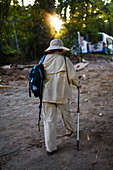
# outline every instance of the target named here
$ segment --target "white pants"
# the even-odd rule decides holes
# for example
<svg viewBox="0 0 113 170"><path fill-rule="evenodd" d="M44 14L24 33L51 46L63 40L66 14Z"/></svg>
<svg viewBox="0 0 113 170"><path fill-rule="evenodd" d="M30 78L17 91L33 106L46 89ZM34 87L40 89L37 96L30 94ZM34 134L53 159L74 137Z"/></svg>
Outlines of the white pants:
<svg viewBox="0 0 113 170"><path fill-rule="evenodd" d="M45 140L46 150L48 151L52 151L57 149L56 136L56 129L57 113L57 106L61 111L62 117L64 124L64 126L67 131L68 132L75 131L75 123L71 115L70 109L69 106L68 102L67 104L61 104L47 103L43 103L43 113L44 129Z"/></svg>

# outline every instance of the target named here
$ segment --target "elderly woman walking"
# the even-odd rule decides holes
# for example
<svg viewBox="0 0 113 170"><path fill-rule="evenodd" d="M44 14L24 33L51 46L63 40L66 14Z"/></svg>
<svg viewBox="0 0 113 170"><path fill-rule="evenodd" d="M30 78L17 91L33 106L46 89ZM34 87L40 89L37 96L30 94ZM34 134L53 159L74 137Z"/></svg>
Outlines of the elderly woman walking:
<svg viewBox="0 0 113 170"><path fill-rule="evenodd" d="M44 81L42 98L43 106L43 114L44 128L45 142L46 148L48 155L52 155L57 148L56 135L56 131L57 111L57 106L61 111L62 117L64 124L64 126L67 132L67 136L71 136L74 131L75 133L75 123L71 115L70 109L69 106L69 101L71 98L71 89L70 84L72 84L76 86L81 86L81 83L76 74L76 72L72 63L69 58L63 56L62 54L64 50L69 51L69 49L63 46L63 44L62 40L58 39L53 39L50 43L50 45L45 51L47 54L43 63L45 72L45 81Z"/></svg>

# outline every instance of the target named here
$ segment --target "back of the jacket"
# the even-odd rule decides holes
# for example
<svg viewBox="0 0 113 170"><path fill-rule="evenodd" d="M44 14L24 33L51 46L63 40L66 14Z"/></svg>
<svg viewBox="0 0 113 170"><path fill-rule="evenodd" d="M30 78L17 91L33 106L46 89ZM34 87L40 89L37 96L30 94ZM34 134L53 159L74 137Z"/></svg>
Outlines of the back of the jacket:
<svg viewBox="0 0 113 170"><path fill-rule="evenodd" d="M45 75L45 79L44 83L43 92L42 100L43 102L60 103L67 103L71 98L71 88L68 82L73 83L71 84L77 85L77 84L78 79L76 79L76 72L73 65L70 60L66 57L66 64L63 56L56 52L57 53L52 54L48 54L45 59L43 65L44 65ZM67 64L67 68L66 70L66 66ZM68 80L67 78L68 76Z"/></svg>

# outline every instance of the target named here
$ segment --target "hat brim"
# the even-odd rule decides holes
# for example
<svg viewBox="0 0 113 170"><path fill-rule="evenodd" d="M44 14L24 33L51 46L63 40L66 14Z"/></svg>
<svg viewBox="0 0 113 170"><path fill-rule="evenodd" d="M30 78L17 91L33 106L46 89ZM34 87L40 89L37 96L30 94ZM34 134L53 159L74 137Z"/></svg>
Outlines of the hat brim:
<svg viewBox="0 0 113 170"><path fill-rule="evenodd" d="M47 52L53 50L62 49L63 50L70 51L70 49L62 46L63 47L59 46L55 46L53 47L49 47L44 51Z"/></svg>

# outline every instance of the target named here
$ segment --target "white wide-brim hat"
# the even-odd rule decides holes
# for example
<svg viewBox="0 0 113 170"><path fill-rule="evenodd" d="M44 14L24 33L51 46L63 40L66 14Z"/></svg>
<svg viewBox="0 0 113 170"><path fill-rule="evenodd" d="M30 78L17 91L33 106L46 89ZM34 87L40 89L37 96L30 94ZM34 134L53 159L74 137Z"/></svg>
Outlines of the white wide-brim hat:
<svg viewBox="0 0 113 170"><path fill-rule="evenodd" d="M45 50L45 52L53 50L62 49L67 51L71 50L63 46L64 45L62 41L63 40L58 39L54 39L50 42L50 46Z"/></svg>

